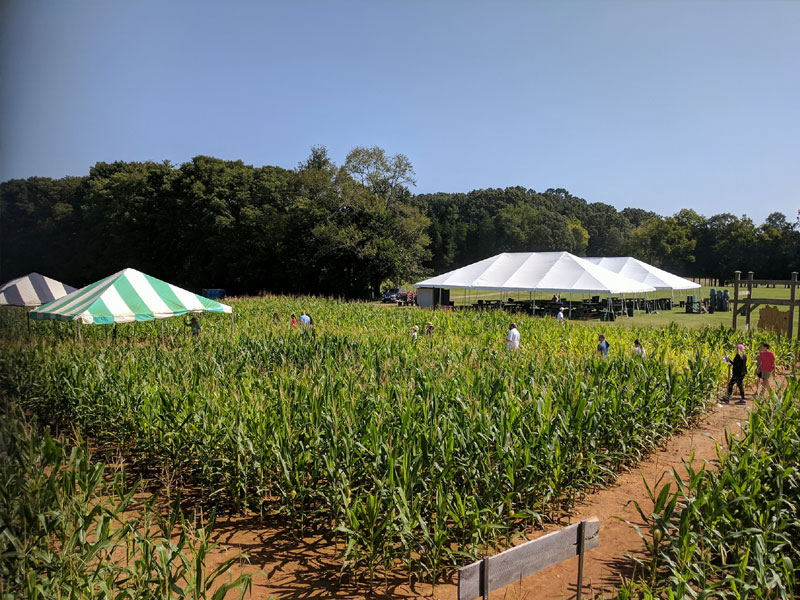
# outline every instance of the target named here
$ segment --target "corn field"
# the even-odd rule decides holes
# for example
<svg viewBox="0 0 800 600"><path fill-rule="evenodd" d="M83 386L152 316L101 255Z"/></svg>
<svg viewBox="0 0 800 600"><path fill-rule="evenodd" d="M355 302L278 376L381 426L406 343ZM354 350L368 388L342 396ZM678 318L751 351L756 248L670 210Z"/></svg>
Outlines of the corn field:
<svg viewBox="0 0 800 600"><path fill-rule="evenodd" d="M616 470L634 463L704 411L726 373L721 358L739 342L747 344L751 358L761 340L770 339L780 362L790 363L798 347L772 338L717 329L630 328L572 323L518 316L523 345L516 354L505 350L503 341L510 319L502 313L405 310L320 299L268 297L235 301L236 325L224 318L203 317L203 336L193 341L177 323L166 323L163 342L156 322L119 326L114 337L110 326L83 327L79 344L70 323L37 323L29 334L19 312L0 311L4 344L0 350L0 387L16 404L57 424L73 426L109 452L123 452L171 495L190 487L219 509L283 516L298 535L311 530L333 536L341 550L343 572L372 579L393 569L435 581L443 568L470 561L526 527L559 518L584 493L612 481ZM314 317L314 330L292 329L287 317L306 309ZM410 340L411 326L433 322L434 336ZM594 351L600 331L611 341L610 357L604 360ZM632 353L633 338L639 338L649 353L644 361ZM273 311L282 315L281 323L272 323Z"/></svg>
<svg viewBox="0 0 800 600"><path fill-rule="evenodd" d="M718 448L717 469L685 467L685 472L674 472L674 484L668 483L647 490L654 507L648 512L636 505L649 535L643 537L647 551L645 560L639 559L640 577L630 582L618 595L619 600L663 598L777 599L788 600L796 597L800 572L800 477L797 470L800 463L800 380L793 379L784 394L761 402L751 415L741 437L727 437L727 451Z"/></svg>
<svg viewBox="0 0 800 600"><path fill-rule="evenodd" d="M242 575L234 580L226 576L237 557L226 559L212 569L206 568L205 557L217 546L210 541L215 517L202 524L186 519L177 502L166 508L156 506L156 498L136 499L138 484L129 485L123 472L109 473L103 463L93 460L84 443L70 444L32 426L18 408L4 403L0 408L0 598L38 600L92 598L115 600L151 599L178 600L223 600L229 591L238 591L238 598L243 598L251 583L251 575Z"/></svg>

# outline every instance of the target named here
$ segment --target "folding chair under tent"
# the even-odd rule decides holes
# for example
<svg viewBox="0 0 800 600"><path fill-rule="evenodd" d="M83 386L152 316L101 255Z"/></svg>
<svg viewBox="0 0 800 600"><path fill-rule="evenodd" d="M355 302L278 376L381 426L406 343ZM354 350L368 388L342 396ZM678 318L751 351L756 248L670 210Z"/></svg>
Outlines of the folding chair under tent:
<svg viewBox="0 0 800 600"><path fill-rule="evenodd" d="M194 313L216 313L233 314L232 307L201 296L131 268L127 268L31 311L29 317L35 320L75 321L79 324L110 324L149 321Z"/></svg>
<svg viewBox="0 0 800 600"><path fill-rule="evenodd" d="M27 307L37 307L55 300L75 291L75 288L35 272L12 280L0 286L0 305Z"/></svg>

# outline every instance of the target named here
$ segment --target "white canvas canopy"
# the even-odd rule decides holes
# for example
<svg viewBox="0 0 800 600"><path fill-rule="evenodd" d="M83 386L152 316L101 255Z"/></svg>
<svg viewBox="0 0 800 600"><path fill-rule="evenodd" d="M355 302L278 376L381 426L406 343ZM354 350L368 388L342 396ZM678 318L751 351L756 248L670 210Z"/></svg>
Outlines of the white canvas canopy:
<svg viewBox="0 0 800 600"><path fill-rule="evenodd" d="M642 283L610 271L567 252L530 252L526 253L504 253L441 275L416 283L416 287L460 289L474 289L508 291L573 292L607 294L631 294L655 291L655 287L649 284Z"/></svg>
<svg viewBox="0 0 800 600"><path fill-rule="evenodd" d="M657 290L677 290L696 289L701 287L699 284L675 275L632 257L587 257L586 260L611 271L629 278L652 286Z"/></svg>

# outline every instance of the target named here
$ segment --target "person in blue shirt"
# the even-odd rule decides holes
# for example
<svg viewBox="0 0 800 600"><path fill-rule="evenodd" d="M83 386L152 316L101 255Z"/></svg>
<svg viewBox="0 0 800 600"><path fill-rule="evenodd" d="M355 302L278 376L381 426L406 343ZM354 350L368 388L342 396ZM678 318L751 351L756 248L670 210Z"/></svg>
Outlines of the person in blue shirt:
<svg viewBox="0 0 800 600"><path fill-rule="evenodd" d="M597 350L603 357L607 357L609 352L610 345L603 334L598 334L598 342Z"/></svg>

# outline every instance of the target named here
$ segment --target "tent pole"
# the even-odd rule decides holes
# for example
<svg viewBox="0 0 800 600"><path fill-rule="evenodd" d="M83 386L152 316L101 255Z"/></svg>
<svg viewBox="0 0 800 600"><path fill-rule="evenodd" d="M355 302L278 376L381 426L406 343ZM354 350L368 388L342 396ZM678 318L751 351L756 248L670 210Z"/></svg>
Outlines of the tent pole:
<svg viewBox="0 0 800 600"><path fill-rule="evenodd" d="M536 298L535 295L535 290L532 295L533 296L532 307L532 316L535 316L535 312L536 308L535 303Z"/></svg>
<svg viewBox="0 0 800 600"><path fill-rule="evenodd" d="M79 318L76 322L76 337L78 342L81 342L80 325L80 320Z"/></svg>
<svg viewBox="0 0 800 600"><path fill-rule="evenodd" d="M27 328L27 335L29 339L31 335L31 325L30 323L31 319L29 315L30 314L26 314Z"/></svg>
<svg viewBox="0 0 800 600"><path fill-rule="evenodd" d="M162 318L160 321L160 331L161 343L164 343L164 321Z"/></svg>
<svg viewBox="0 0 800 600"><path fill-rule="evenodd" d="M572 295L570 292L569 305L569 317L571 320L572 316Z"/></svg>

